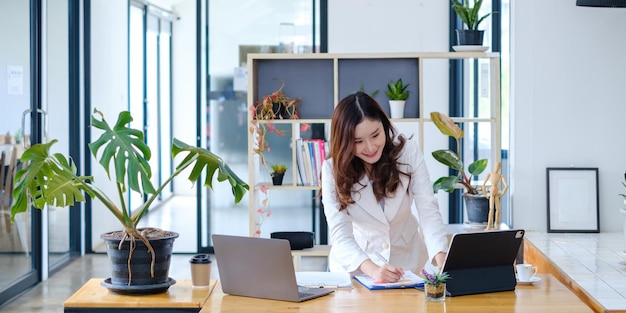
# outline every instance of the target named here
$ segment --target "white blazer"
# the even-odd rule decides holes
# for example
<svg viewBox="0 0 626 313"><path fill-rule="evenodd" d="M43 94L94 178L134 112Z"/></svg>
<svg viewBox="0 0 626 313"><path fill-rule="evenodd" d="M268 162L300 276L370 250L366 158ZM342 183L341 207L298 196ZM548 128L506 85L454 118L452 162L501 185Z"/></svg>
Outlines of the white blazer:
<svg viewBox="0 0 626 313"><path fill-rule="evenodd" d="M408 139L398 160L400 170L410 174L412 179L400 174L401 182L395 194L389 198L384 198L384 210L380 203L377 203L368 177L364 177L359 183L355 184L352 190L352 199L356 202L340 212L335 189L332 160L327 160L323 163L322 174L322 200L327 220L331 247L329 258L329 271L339 271L357 274L359 265L368 258L378 265L385 264L374 253L378 252L388 260L390 264L418 273L428 261L433 259L436 254L448 249L447 235L424 160L423 156L415 140ZM411 203L415 203L416 211L411 209Z"/></svg>

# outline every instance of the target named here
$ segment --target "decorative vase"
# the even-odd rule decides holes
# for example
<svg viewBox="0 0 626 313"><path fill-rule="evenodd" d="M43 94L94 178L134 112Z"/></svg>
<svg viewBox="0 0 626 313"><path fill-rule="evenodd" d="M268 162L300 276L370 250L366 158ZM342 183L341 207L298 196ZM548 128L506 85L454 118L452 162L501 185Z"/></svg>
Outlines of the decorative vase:
<svg viewBox="0 0 626 313"><path fill-rule="evenodd" d="M429 284L425 284L425 300L431 302L440 302L445 301L445 283L442 283L437 286Z"/></svg>
<svg viewBox="0 0 626 313"><path fill-rule="evenodd" d="M473 45L480 46L483 44L484 30L479 30L457 29L456 31L457 35L457 39L458 45Z"/></svg>
<svg viewBox="0 0 626 313"><path fill-rule="evenodd" d="M391 118L403 118L404 116L404 109L406 101L404 100L389 100Z"/></svg>
<svg viewBox="0 0 626 313"><path fill-rule="evenodd" d="M272 175L272 179L273 185L282 185L284 176L284 173L273 173Z"/></svg>

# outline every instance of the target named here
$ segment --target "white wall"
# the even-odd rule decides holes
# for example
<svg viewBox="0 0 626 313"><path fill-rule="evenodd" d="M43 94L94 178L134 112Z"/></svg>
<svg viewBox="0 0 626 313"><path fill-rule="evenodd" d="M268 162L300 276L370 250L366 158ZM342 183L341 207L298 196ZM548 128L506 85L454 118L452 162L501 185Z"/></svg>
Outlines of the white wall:
<svg viewBox="0 0 626 313"><path fill-rule="evenodd" d="M621 184L626 166L626 147L623 139L626 91L626 59L623 52L626 48L626 41L622 31L626 28L626 9L590 8L575 6L575 1L562 1L528 0L524 1L512 1L512 75L511 188L515 227L538 230L547 230L546 167L574 166L579 167L599 167L600 226L602 231L621 231L621 216L618 209L623 206L622 198L617 195L625 190Z"/></svg>

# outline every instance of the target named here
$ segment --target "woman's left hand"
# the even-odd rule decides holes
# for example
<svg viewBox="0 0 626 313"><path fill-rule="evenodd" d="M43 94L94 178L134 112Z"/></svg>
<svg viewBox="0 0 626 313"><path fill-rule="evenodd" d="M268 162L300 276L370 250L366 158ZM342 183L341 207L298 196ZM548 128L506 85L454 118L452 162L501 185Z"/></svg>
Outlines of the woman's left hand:
<svg viewBox="0 0 626 313"><path fill-rule="evenodd" d="M440 269L440 271L442 270L445 260L447 254L445 252L441 252L437 254L436 254L434 258L436 266Z"/></svg>

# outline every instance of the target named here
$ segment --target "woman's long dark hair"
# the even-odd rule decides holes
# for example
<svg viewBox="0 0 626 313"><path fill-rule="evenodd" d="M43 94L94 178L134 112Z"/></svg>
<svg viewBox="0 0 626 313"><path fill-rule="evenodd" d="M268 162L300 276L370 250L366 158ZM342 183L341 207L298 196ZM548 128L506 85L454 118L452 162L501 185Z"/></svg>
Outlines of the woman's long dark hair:
<svg viewBox="0 0 626 313"><path fill-rule="evenodd" d="M397 188L400 182L400 175L409 175L398 169L397 161L406 141L404 135L396 136L396 130L379 104L371 97L363 92L357 92L342 99L334 110L331 122L330 155L332 159L334 172L333 173L336 184L335 188L340 206L339 210L343 210L350 204L355 202L351 196L352 187L365 175L366 170L363 161L355 155L355 129L358 124L367 119L381 122L384 129L383 133L386 137L386 142L380 160L372 165L372 171L369 177L372 181L373 189L377 201L393 193Z"/></svg>

